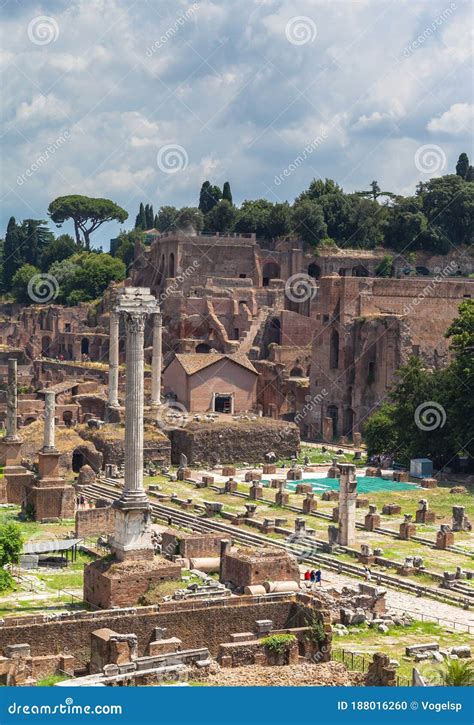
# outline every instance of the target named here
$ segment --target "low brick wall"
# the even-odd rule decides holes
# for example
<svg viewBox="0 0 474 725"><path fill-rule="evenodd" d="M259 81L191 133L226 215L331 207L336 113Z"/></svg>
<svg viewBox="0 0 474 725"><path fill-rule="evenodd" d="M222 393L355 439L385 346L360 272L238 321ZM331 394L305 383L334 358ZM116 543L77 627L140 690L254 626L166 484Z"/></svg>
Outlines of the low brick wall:
<svg viewBox="0 0 474 725"><path fill-rule="evenodd" d="M159 607L146 607L134 609L78 613L62 620L42 621L44 618L24 618L24 623L19 623L20 618L15 618L15 624L9 625L8 617L0 628L0 653L9 644L28 643L33 657L65 653L71 654L83 661L89 661L91 633L97 629L106 627L123 634L133 633L137 634L139 655L145 655L150 642L155 640L155 627L166 628L169 636L177 637L182 640L183 650L207 646L213 656L217 656L220 644L229 640L233 632L255 631L255 620L272 619L275 629L285 629L288 623L292 623L301 608L294 597L266 601L249 597L241 597L232 602L220 603L175 602L163 604Z"/></svg>
<svg viewBox="0 0 474 725"><path fill-rule="evenodd" d="M115 518L114 511L111 506L101 508L78 510L75 516L75 534L77 538L84 538L96 536L103 534L111 534L114 530Z"/></svg>

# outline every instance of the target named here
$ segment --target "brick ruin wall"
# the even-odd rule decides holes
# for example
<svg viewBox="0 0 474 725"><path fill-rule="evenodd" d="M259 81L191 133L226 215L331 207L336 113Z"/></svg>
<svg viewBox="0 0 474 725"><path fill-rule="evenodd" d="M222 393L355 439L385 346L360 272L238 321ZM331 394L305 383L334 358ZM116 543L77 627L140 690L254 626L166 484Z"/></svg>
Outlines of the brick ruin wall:
<svg viewBox="0 0 474 725"><path fill-rule="evenodd" d="M240 462L258 463L263 461L266 453L273 450L278 457L286 458L295 455L300 446L300 433L296 425L289 423L267 419L259 419L255 421L238 421L226 423L217 422L210 424L192 423L185 428L172 430L170 434L172 445L172 463L179 464L180 453L185 453L190 464L197 462L209 464Z"/></svg>
<svg viewBox="0 0 474 725"><path fill-rule="evenodd" d="M83 662L90 660L90 646L91 632L106 627L123 634L136 633L138 640L139 656L144 655L148 644L155 639L155 627L166 627L168 635L182 640L183 649L207 646L213 656L217 656L220 643L229 641L231 633L255 631L255 620L271 619L276 629L283 629L289 624L296 626L293 622L301 607L294 601L287 599L270 602L247 603L242 599L237 603L197 607L197 602L172 603L169 607L176 611L167 611L167 605L160 605L160 612L153 607L134 609L123 615L112 610L86 614L62 620L42 621L38 624L8 625L8 618L0 629L0 653L8 645L23 643L30 645L32 656L43 656L66 653L74 656Z"/></svg>
<svg viewBox="0 0 474 725"><path fill-rule="evenodd" d="M114 532L115 520L115 514L114 509L110 506L101 508L77 510L75 520L75 535L79 538L96 537L101 534L110 534Z"/></svg>

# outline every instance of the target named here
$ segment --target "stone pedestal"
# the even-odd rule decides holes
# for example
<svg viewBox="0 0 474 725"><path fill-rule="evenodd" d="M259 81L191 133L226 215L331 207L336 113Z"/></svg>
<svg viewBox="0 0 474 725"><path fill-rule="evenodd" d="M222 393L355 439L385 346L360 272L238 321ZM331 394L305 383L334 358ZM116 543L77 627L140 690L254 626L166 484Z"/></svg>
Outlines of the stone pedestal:
<svg viewBox="0 0 474 725"><path fill-rule="evenodd" d="M233 466L223 466L222 471L222 476L227 477L232 477L236 475L236 468Z"/></svg>
<svg viewBox="0 0 474 725"><path fill-rule="evenodd" d="M275 504L279 506L283 506L288 505L289 501L289 495L286 491L280 490L278 490L275 494Z"/></svg>
<svg viewBox="0 0 474 725"><path fill-rule="evenodd" d="M381 519L379 514L377 514L377 507L374 505L369 505L369 513L365 516L364 523L364 528L368 531L374 531L375 529L380 527Z"/></svg>
<svg viewBox="0 0 474 725"><path fill-rule="evenodd" d="M401 514L401 506L397 504L389 503L391 504L385 504L382 509L382 514L385 515L397 515Z"/></svg>
<svg viewBox="0 0 474 725"><path fill-rule="evenodd" d="M409 480L409 473L406 471L394 471L392 475L392 480L398 482L408 482Z"/></svg>
<svg viewBox="0 0 474 725"><path fill-rule="evenodd" d="M450 526L446 525L441 525L440 529L437 533L436 540L436 548L441 549L446 549L454 544L454 534Z"/></svg>
<svg viewBox="0 0 474 725"><path fill-rule="evenodd" d="M333 522L338 523L339 521L339 507L334 507L332 511L331 517Z"/></svg>
<svg viewBox="0 0 474 725"><path fill-rule="evenodd" d="M311 484L309 483L298 483L295 488L295 493L299 494L304 495L311 493L312 493L313 489Z"/></svg>
<svg viewBox="0 0 474 725"><path fill-rule="evenodd" d="M272 464L264 464L262 469L264 475L271 475L276 474L276 465Z"/></svg>
<svg viewBox="0 0 474 725"><path fill-rule="evenodd" d="M436 520L436 515L434 511L420 509L415 512L415 519L416 523L425 524L433 524Z"/></svg>
<svg viewBox="0 0 474 725"><path fill-rule="evenodd" d="M260 481L261 481L262 477L261 473L257 471L252 470L246 472L244 478L245 482Z"/></svg>
<svg viewBox="0 0 474 725"><path fill-rule="evenodd" d="M263 499L263 487L257 482L251 486L249 490L249 496L251 500L256 500Z"/></svg>
<svg viewBox="0 0 474 725"><path fill-rule="evenodd" d="M238 490L237 489L238 487L238 483L235 479L231 478L227 481L226 481L224 486L225 488L225 492L228 493L233 493Z"/></svg>
<svg viewBox="0 0 474 725"><path fill-rule="evenodd" d="M287 471L286 478L288 480L301 480L303 475L303 473L302 469L298 468L292 468Z"/></svg>
<svg viewBox="0 0 474 725"><path fill-rule="evenodd" d="M75 493L73 487L65 482L59 471L59 451L53 450L43 451L38 454L38 465L39 473L38 478L32 479L26 489L26 505L30 505L33 510L33 517L35 521L45 521L56 518L61 519L75 518Z"/></svg>
<svg viewBox="0 0 474 725"><path fill-rule="evenodd" d="M303 501L302 506L303 513L308 514L317 509L317 503L314 496L314 493L308 493Z"/></svg>
<svg viewBox="0 0 474 725"><path fill-rule="evenodd" d="M433 478L422 478L420 482L421 487L430 489L432 488L436 488L438 485L437 479Z"/></svg>
<svg viewBox="0 0 474 725"><path fill-rule="evenodd" d="M183 481L191 478L192 474L192 473L191 469L187 468L179 468L177 471L177 480Z"/></svg>
<svg viewBox="0 0 474 725"><path fill-rule="evenodd" d="M400 524L399 531L399 535L400 539L407 540L411 539L416 533L416 527L412 520L411 515L405 515L405 520Z"/></svg>

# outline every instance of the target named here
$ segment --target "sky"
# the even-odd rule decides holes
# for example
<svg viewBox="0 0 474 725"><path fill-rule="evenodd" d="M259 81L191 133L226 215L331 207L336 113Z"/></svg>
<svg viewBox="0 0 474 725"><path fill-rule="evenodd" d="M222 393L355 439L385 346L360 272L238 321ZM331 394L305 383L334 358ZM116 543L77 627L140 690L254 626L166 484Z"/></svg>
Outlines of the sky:
<svg viewBox="0 0 474 725"><path fill-rule="evenodd" d="M0 62L2 73L1 161L2 173L0 234L4 233L9 218L47 218L48 203L60 195L79 194L112 199L130 213L126 223L104 225L93 237L105 250L121 228L132 229L140 201L153 204L155 211L162 205L197 206L200 186L205 179L220 185L229 180L235 203L260 196L273 201L292 201L316 177L333 177L347 192L366 189L374 178L383 190L410 195L419 181L452 172L462 150L472 157L473 115L472 74L472 5L471 1L333 0L251 0L182 2L163 0L3 0ZM72 233L72 225L66 222L62 231Z"/></svg>

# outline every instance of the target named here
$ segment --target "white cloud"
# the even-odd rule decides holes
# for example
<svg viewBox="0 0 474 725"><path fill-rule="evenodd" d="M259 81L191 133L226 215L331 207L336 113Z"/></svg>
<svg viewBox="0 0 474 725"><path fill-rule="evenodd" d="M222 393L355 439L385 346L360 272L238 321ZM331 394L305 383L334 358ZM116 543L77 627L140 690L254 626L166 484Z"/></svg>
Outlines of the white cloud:
<svg viewBox="0 0 474 725"><path fill-rule="evenodd" d="M16 111L15 121L22 123L39 123L42 121L57 120L61 122L67 115L70 109L70 105L67 101L61 100L53 94L44 95L38 94L33 97L30 103L26 102L21 102Z"/></svg>
<svg viewBox="0 0 474 725"><path fill-rule="evenodd" d="M474 105L466 103L458 103L453 105L439 117L431 119L427 125L427 130L431 132L440 132L453 135L472 134L474 130Z"/></svg>

